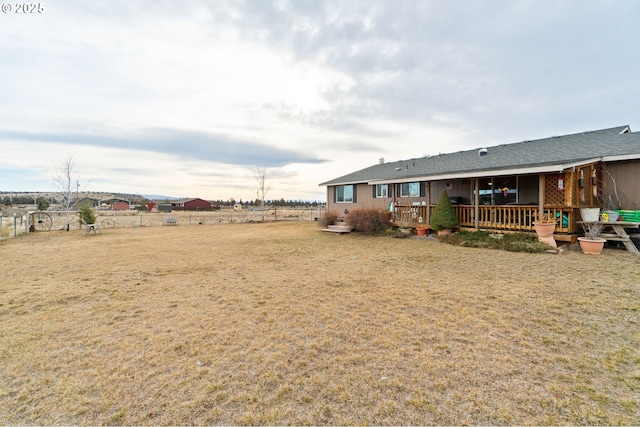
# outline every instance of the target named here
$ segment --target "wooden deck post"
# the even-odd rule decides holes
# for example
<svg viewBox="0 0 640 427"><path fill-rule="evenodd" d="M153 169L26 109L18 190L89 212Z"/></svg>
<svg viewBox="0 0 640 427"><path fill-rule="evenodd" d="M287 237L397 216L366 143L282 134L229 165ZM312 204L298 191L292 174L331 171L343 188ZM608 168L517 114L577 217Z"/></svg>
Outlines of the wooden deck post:
<svg viewBox="0 0 640 427"><path fill-rule="evenodd" d="M426 218L425 222L426 224L430 224L430 216L431 210L430 208L431 204L430 199L431 201L431 181L427 181L426 184Z"/></svg>
<svg viewBox="0 0 640 427"><path fill-rule="evenodd" d="M540 216L544 215L545 189L545 177L543 174L539 174L539 195L538 216ZM538 218L534 218L534 222L536 219Z"/></svg>
<svg viewBox="0 0 640 427"><path fill-rule="evenodd" d="M475 187L474 196L474 228L478 229L479 227L479 178L474 178L474 189Z"/></svg>

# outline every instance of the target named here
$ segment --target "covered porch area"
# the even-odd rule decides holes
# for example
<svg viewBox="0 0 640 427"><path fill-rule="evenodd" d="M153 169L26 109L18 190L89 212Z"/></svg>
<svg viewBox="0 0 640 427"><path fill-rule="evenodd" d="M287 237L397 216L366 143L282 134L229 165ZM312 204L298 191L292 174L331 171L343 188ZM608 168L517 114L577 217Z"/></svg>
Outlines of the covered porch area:
<svg viewBox="0 0 640 427"><path fill-rule="evenodd" d="M411 200L400 198L394 199L392 221L394 225L405 227L429 227L430 219L438 197L446 190L449 196L459 221L459 229L468 230L494 230L498 232L534 232L534 223L539 216L546 215L557 220L555 235L556 240L573 242L581 231L579 208L598 207L602 196L602 172L597 162L567 167L560 171L521 175L497 175L489 177L455 177L423 182L424 190L424 197Z"/></svg>

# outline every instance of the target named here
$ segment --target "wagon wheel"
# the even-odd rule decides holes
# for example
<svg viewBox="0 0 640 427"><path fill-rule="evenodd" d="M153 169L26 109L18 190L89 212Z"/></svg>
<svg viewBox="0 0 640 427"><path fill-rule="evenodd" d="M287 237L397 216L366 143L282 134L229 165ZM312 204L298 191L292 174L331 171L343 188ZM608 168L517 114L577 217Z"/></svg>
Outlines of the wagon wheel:
<svg viewBox="0 0 640 427"><path fill-rule="evenodd" d="M110 218L107 218L102 221L102 227L105 228L115 228L116 224L115 220L114 220Z"/></svg>
<svg viewBox="0 0 640 427"><path fill-rule="evenodd" d="M32 224L35 230L40 231L48 231L51 229L53 222L51 217L48 213L39 211L33 214Z"/></svg>

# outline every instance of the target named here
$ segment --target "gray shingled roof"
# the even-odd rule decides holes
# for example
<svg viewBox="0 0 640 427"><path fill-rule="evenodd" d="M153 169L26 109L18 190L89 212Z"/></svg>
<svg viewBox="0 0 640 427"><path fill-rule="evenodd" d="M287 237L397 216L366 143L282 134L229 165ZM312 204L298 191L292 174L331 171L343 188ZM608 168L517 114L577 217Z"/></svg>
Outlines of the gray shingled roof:
<svg viewBox="0 0 640 427"><path fill-rule="evenodd" d="M440 176L461 174L481 176L508 170L518 170L555 165L570 165L611 156L635 156L640 159L640 132L630 132L628 125L613 128L508 144L486 147L487 154L479 157L477 149L373 165L364 169L342 176L320 184L322 186L392 180L400 181L415 178L422 180L436 179Z"/></svg>

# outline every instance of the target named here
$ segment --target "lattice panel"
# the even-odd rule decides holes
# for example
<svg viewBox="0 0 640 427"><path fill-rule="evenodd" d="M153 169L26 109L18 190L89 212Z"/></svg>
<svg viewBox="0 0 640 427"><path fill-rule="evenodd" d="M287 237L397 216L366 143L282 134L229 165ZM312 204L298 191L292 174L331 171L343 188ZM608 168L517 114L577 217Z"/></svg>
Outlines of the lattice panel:
<svg viewBox="0 0 640 427"><path fill-rule="evenodd" d="M564 174L550 174L545 176L545 198L544 205L565 206L565 190L560 190L558 184L561 179L564 181L565 177Z"/></svg>

